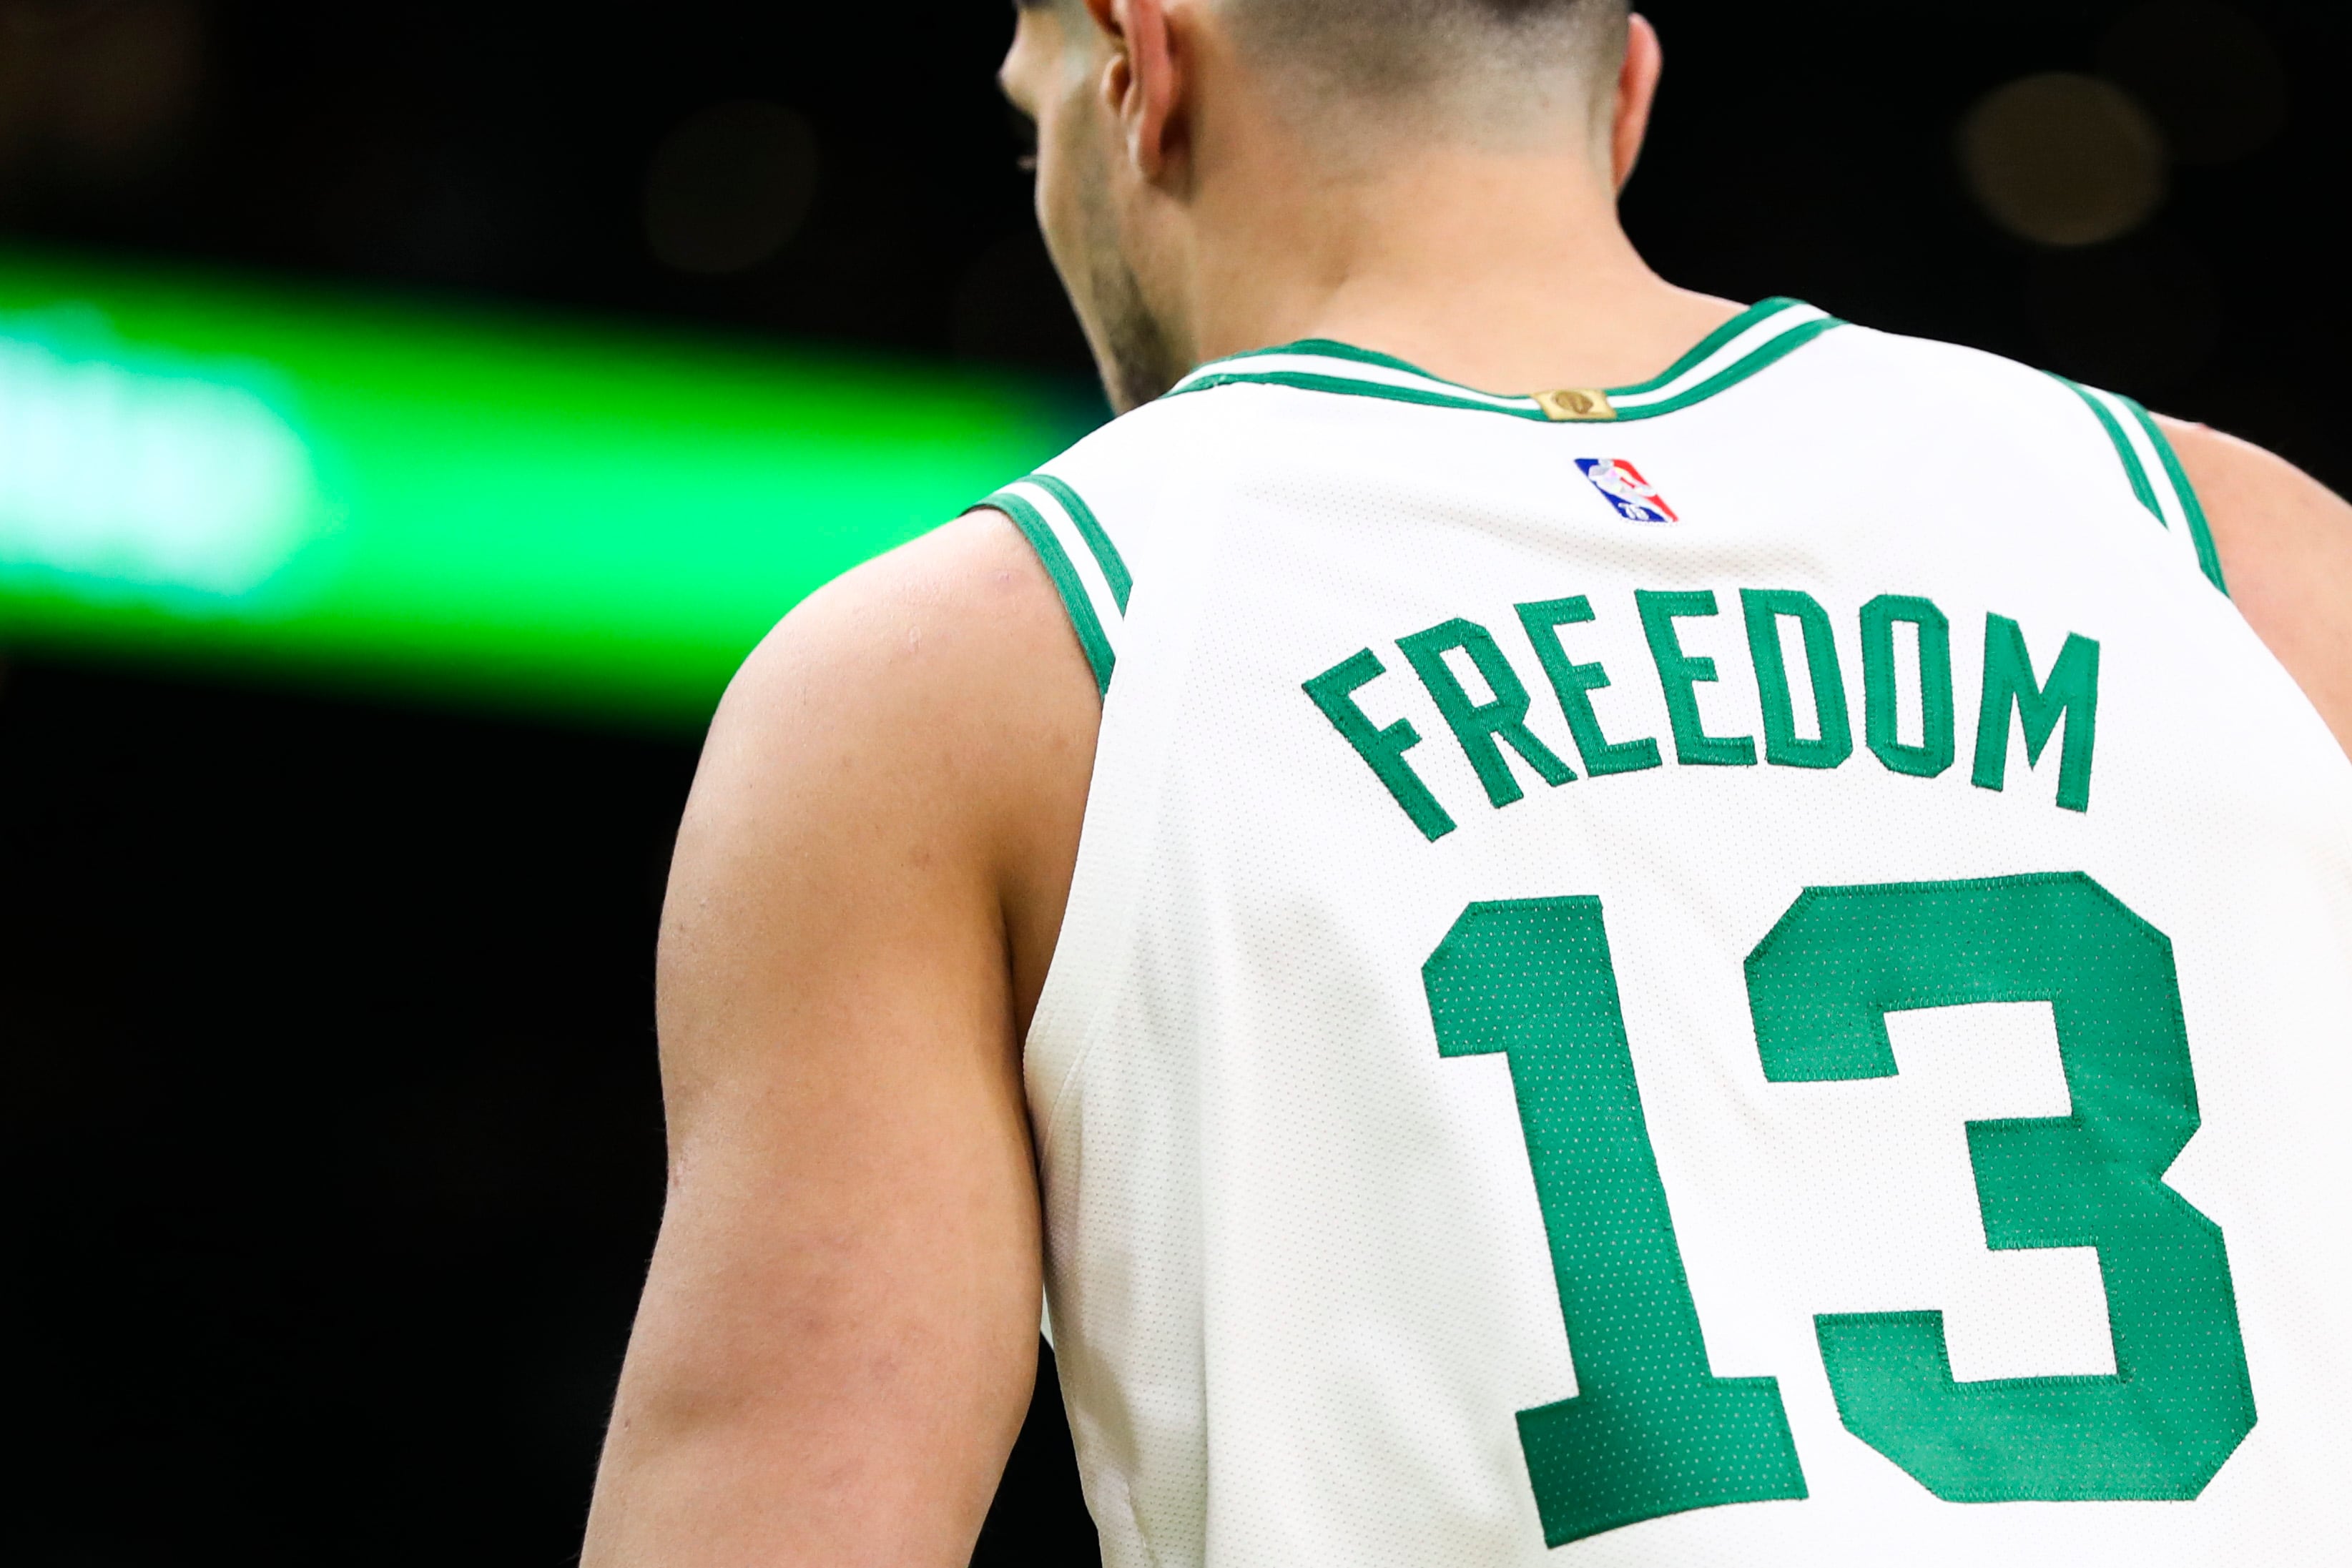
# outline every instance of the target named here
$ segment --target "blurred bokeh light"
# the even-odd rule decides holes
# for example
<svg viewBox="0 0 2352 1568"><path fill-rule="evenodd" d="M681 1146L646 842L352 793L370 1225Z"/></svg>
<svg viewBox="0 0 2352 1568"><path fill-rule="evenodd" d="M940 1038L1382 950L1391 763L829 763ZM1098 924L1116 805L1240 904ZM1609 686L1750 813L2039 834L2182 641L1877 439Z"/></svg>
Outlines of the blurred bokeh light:
<svg viewBox="0 0 2352 1568"><path fill-rule="evenodd" d="M204 68L204 20L194 0L0 0L0 213L5 213L10 188L33 180L113 187L149 172L171 157L176 138L196 109Z"/></svg>
<svg viewBox="0 0 2352 1568"><path fill-rule="evenodd" d="M757 354L625 332L321 295L304 298L0 253L0 607L15 635L325 675L446 696L495 697L693 726L707 718L732 670L784 609L839 573L923 531L1084 434L1091 410L1074 391L1037 377L771 350Z"/></svg>
<svg viewBox="0 0 2352 1568"><path fill-rule="evenodd" d="M2289 93L2284 63L2263 29L2248 16L2208 0L2158 0L2122 16L2103 38L2096 56L2100 72L2123 85L2156 113L2177 159L2192 166L2216 166L2246 156L2267 145L2285 129Z"/></svg>
<svg viewBox="0 0 2352 1568"><path fill-rule="evenodd" d="M668 134L653 155L646 182L645 221L651 249L665 264L688 274L728 274L744 271L773 257L798 230L814 197L818 168L814 137L803 117L785 106L759 100L736 100L701 110Z"/></svg>
<svg viewBox="0 0 2352 1568"><path fill-rule="evenodd" d="M2013 235L2053 246L2077 246L2106 243L2137 229L2160 207L2167 191L2167 156L2161 133L2147 113L2119 87L2085 74L2053 72L2033 75L1997 89L1972 109L1960 131L1960 155L1971 191L1989 214Z"/></svg>

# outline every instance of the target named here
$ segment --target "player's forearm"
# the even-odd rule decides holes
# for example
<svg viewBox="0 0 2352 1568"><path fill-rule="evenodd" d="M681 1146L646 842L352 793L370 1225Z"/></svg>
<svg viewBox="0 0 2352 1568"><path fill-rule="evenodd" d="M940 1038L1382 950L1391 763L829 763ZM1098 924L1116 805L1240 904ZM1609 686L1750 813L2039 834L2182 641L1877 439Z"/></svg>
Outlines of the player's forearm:
<svg viewBox="0 0 2352 1568"><path fill-rule="evenodd" d="M583 1568L740 1568L744 1563L796 1568L962 1568L968 1562L987 1501L943 1499L938 1489L908 1484L921 1478L856 1471L805 1455L790 1467L762 1461L759 1452L772 1444L765 1433L669 1428L622 1465L614 1479L600 1489L590 1521Z"/></svg>
<svg viewBox="0 0 2352 1568"><path fill-rule="evenodd" d="M974 1476L986 1469L991 1485L978 1486L875 1452L874 1434L841 1434L839 1452L824 1453L815 1434L770 1421L679 1424L648 1412L621 1415L590 1519L583 1568L740 1568L746 1563L800 1568L964 1568L1003 1464L1003 1452L962 1469Z"/></svg>
<svg viewBox="0 0 2352 1568"><path fill-rule="evenodd" d="M945 1025L918 1032L933 1041L933 1071L908 1075L898 1036L870 1032L836 1053L813 1035L794 1055L838 1057L843 1071L723 1074L713 1090L672 1098L678 1143L667 1213L625 1365L593 1509L586 1562L593 1568L732 1568L775 1563L825 1568L962 1568L1028 1404L1034 1379L1041 1270L1037 1193L1017 1089L983 1065L999 1052L942 1049Z"/></svg>
<svg viewBox="0 0 2352 1568"><path fill-rule="evenodd" d="M583 1561L586 1568L734 1568L751 1563L835 1568L963 1568L1026 1407L1034 1373L1034 1306L974 1298L1007 1294L1000 1286L907 1281L908 1292L941 1292L912 1307L845 1299L829 1306L780 1300L763 1323L749 1318L758 1309L675 1300L704 1291L668 1288L673 1306L647 1305L622 1385L604 1458ZM729 1327L751 1326L756 1344Z"/></svg>

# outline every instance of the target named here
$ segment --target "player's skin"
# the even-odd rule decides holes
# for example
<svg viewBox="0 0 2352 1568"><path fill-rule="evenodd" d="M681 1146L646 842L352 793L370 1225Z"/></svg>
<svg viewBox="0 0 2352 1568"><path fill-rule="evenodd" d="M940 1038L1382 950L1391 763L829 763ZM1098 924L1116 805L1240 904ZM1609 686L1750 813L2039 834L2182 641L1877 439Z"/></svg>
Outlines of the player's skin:
<svg viewBox="0 0 2352 1568"><path fill-rule="evenodd" d="M1032 1393L1041 1287L1040 1204L1020 1074L1020 1045L1053 955L1077 850L1100 702L1053 587L1010 524L979 512L848 575L794 610L744 666L716 720L677 845L660 948L660 1038L671 1146L668 1207L625 1371L588 1531L585 1568L944 1567L965 1564ZM1039 127L1038 212L1118 402L1142 401L1196 361L1304 337L1330 337L1399 354L1455 382L1501 391L1633 383L1655 374L1735 308L1670 287L1643 266L1615 221L1615 197L1638 152L1661 63L1655 35L1637 21L1621 76L1578 95L1554 81L1464 121L1323 103L1302 114L1296 91L1244 59L1216 7L1201 0L1068 0L1023 13L1003 82ZM2238 605L2348 746L2352 731L2352 509L2287 465L2231 437L2178 423L2169 428L2207 507Z"/></svg>

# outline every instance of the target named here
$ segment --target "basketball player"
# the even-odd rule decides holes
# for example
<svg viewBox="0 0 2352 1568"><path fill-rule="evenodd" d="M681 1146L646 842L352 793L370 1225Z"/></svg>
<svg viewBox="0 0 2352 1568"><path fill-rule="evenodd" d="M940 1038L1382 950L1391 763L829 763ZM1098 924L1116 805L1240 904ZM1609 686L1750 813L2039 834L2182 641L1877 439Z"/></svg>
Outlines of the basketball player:
<svg viewBox="0 0 2352 1568"><path fill-rule="evenodd" d="M719 714L679 845L662 948L661 1029L674 1148L669 1207L622 1385L590 1532L589 1568L963 1563L1031 1393L1042 1281L1090 1508L1117 1567L2340 1563L2352 1526L2352 513L2264 453L1985 354L1883 335L1787 300L1745 308L1677 289L1645 268L1614 219L1662 68L1658 39L1615 0L1044 0L1023 11L1003 82L1038 125L1038 211L1123 417L970 515L815 595L748 663Z"/></svg>

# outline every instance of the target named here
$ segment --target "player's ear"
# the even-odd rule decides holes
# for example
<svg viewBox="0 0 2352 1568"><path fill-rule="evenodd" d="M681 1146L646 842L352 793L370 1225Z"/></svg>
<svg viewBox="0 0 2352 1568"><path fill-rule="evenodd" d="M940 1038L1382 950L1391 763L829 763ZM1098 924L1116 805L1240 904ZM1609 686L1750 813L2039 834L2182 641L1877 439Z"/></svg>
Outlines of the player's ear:
<svg viewBox="0 0 2352 1568"><path fill-rule="evenodd" d="M1663 68L1663 48L1657 31L1647 18L1636 13L1630 17L1628 42L1615 89L1615 102L1611 127L1611 162L1613 186L1621 192L1632 176L1643 149Z"/></svg>
<svg viewBox="0 0 2352 1568"><path fill-rule="evenodd" d="M1178 141L1179 109L1183 94L1181 52L1169 16L1167 0L1084 0L1087 9L1108 39L1110 47L1099 84L1106 109L1121 131L1130 161L1146 181L1160 181Z"/></svg>

